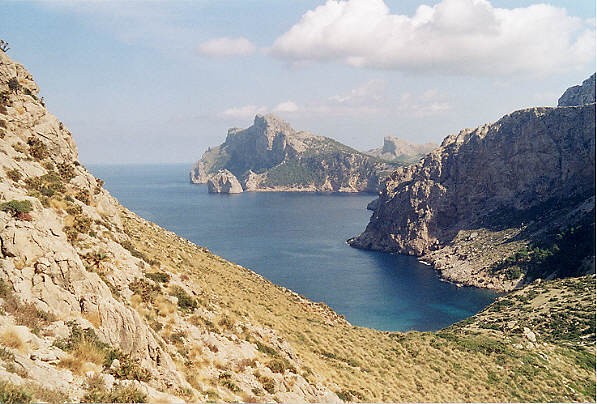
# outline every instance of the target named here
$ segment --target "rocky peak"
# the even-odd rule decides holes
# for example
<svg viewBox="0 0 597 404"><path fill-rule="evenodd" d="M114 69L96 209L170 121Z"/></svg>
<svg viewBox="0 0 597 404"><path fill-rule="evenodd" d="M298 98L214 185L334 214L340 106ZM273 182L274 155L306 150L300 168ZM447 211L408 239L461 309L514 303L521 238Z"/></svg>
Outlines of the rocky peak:
<svg viewBox="0 0 597 404"><path fill-rule="evenodd" d="M596 102L596 75L595 73L581 83L583 85L578 85L568 88L558 100L558 106L570 106L583 105Z"/></svg>
<svg viewBox="0 0 597 404"><path fill-rule="evenodd" d="M399 160L404 162L409 161L416 160L437 147L438 145L434 143L417 144L398 138L391 136L386 136L382 147L370 150L366 153L379 158L390 161Z"/></svg>
<svg viewBox="0 0 597 404"><path fill-rule="evenodd" d="M416 164L395 170L382 185L379 199L370 205L374 212L365 231L348 242L356 247L416 255L433 264L448 279L476 286L486 286L495 280L494 274L487 272L497 260L514 253L504 248L521 248L513 240L524 240L523 236L517 237L518 228L531 220L551 226L556 220L541 220L534 216L541 212L560 210L554 217L566 218L564 225L570 226L575 214L570 213L582 205L594 206L595 182L595 105L594 101L589 104L555 108L539 107L516 111L505 116L495 123L483 125L475 129L465 129L446 138L441 145ZM454 252L467 243L458 238L464 232L473 230L490 240L484 244L479 242L478 251ZM567 94L575 93L576 104L589 100L582 94L590 93L589 84L595 76ZM514 287L519 277L494 282L491 287L505 289ZM502 219L502 230L488 230L484 223ZM456 257L449 264L441 264L444 257ZM500 233L509 229L511 225L512 234ZM529 216L524 221L515 218ZM572 102L572 96L566 98Z"/></svg>

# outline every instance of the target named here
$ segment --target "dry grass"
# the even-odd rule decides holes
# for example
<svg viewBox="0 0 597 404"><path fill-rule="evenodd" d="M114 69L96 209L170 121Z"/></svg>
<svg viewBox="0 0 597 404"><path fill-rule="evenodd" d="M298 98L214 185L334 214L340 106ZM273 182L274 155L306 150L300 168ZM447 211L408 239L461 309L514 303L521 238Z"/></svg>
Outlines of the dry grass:
<svg viewBox="0 0 597 404"><path fill-rule="evenodd" d="M26 353L28 349L27 345L22 339L18 332L12 327L6 327L0 334L0 342L3 346L21 351L21 352Z"/></svg>
<svg viewBox="0 0 597 404"><path fill-rule="evenodd" d="M338 394L350 401L448 401L594 401L595 393L589 387L595 383L595 369L582 368L574 353L546 340L547 346L539 345L530 351L513 349L512 345L520 340L520 335L509 336L494 330L479 330L474 333L458 333L456 329L440 334L411 332L407 333L392 333L351 326L341 320L330 310L302 299L258 275L231 263L154 226L122 216L123 221L136 249L151 259L159 260L165 268L173 268L189 277L187 284L203 294L198 304L209 309L215 304L229 314L229 323L248 321L253 324L270 326L291 344L304 367L297 370L312 383L335 384L339 386ZM582 348L590 355L595 353L594 345ZM192 322L202 324L201 317L193 315ZM593 316L595 311L594 299L591 299ZM544 356L549 357L549 366L545 364ZM238 338L250 338L242 332Z"/></svg>

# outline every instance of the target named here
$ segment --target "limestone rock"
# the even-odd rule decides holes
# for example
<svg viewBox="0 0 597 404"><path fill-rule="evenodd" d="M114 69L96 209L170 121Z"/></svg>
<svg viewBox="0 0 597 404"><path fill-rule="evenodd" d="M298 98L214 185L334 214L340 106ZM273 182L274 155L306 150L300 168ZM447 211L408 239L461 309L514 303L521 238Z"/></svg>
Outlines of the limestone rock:
<svg viewBox="0 0 597 404"><path fill-rule="evenodd" d="M511 255L525 244L516 244L515 240L524 240L520 233L528 223L506 223L506 217L516 218L517 212L531 212L541 206L562 210L553 219L553 225L560 221L563 226L569 226L580 217L586 217L594 206L595 184L595 103L581 106L548 108L530 108L510 113L495 123L483 125L475 129L465 129L458 134L447 137L439 148L433 151L417 164L396 169L385 181L373 214L364 233L347 241L355 247L422 256L425 261L433 263L443 276L455 282L504 290L514 288L520 279L496 280L487 270L497 260ZM559 207L554 201L574 200ZM502 220L496 226L487 224ZM534 225L541 232L540 222Z"/></svg>
<svg viewBox="0 0 597 404"><path fill-rule="evenodd" d="M208 191L211 193L222 193L235 194L242 193L243 189L240 183L234 174L227 170L220 170L217 174L210 176L207 183L208 187Z"/></svg>
<svg viewBox="0 0 597 404"><path fill-rule="evenodd" d="M579 85L568 88L558 100L558 106L573 106L589 104L596 102L596 75L595 73L587 79L583 81L582 85Z"/></svg>
<svg viewBox="0 0 597 404"><path fill-rule="evenodd" d="M208 182L209 176L206 169L206 165L203 161L198 161L192 168L190 172L190 182L196 184L203 184Z"/></svg>
<svg viewBox="0 0 597 404"><path fill-rule="evenodd" d="M286 122L271 114L263 115L258 114L255 118L253 125L245 129L233 128L228 130L226 141L219 146L210 148L193 167L190 174L191 182L198 183L207 182L209 175L214 175L222 168L228 170L241 181L245 190L258 191L303 191L350 192L375 192L390 166L329 138L295 130Z"/></svg>

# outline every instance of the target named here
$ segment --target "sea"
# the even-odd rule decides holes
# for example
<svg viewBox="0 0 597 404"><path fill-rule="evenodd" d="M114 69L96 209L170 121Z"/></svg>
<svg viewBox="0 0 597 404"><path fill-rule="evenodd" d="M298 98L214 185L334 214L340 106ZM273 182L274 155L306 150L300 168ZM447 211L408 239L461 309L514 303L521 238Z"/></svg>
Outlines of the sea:
<svg viewBox="0 0 597 404"><path fill-rule="evenodd" d="M371 214L365 207L376 196L372 194L313 193L287 192L249 192L233 195L208 193L206 185L190 184L188 174L191 164L171 165L92 165L87 168L96 176L105 181L105 187L125 206L140 216L197 244L206 247L213 253L255 271L275 283L288 288L316 302L324 302L354 325L389 331L435 331L473 315L496 299L498 294L490 290L458 286L441 280L437 272L414 257L351 248L345 240L364 231Z"/></svg>

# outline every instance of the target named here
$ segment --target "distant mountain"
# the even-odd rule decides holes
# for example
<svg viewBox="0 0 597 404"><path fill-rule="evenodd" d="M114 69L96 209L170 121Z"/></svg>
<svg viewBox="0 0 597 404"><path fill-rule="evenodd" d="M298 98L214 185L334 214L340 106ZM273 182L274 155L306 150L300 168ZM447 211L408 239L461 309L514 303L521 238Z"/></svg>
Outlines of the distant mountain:
<svg viewBox="0 0 597 404"><path fill-rule="evenodd" d="M392 136L384 137L384 143L382 147L369 150L366 153L383 160L391 162L406 163L411 163L420 160L423 156L439 146L438 144L430 142L429 143L421 144L412 143Z"/></svg>
<svg viewBox="0 0 597 404"><path fill-rule="evenodd" d="M378 199L369 205L374 212L365 231L348 242L355 247L415 255L432 264L448 279L459 283L502 290L509 290L538 278L553 278L578 275L595 270L595 74L580 86L569 88L560 99L560 107L529 108L511 113L495 123L463 130L459 134L448 136L441 145L417 164L397 169L384 182Z"/></svg>
<svg viewBox="0 0 597 404"><path fill-rule="evenodd" d="M389 172L390 165L329 138L295 130L286 122L271 114L255 116L253 125L246 129L230 128L225 142L219 146L210 148L192 168L190 174L190 180L194 183L207 183L211 177L219 174L229 182L235 182L235 176L245 191L322 191L345 192L375 192L382 177ZM214 192L220 192L228 187L209 187ZM229 172L219 172L225 170Z"/></svg>

